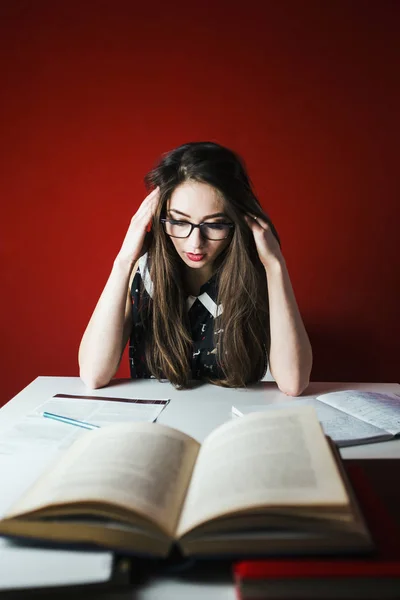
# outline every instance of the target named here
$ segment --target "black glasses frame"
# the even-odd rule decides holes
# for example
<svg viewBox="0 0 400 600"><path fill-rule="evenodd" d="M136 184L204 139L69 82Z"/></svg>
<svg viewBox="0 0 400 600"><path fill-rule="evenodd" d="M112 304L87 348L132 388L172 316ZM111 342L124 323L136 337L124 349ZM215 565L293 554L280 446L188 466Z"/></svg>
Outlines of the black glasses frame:
<svg viewBox="0 0 400 600"><path fill-rule="evenodd" d="M199 224L194 224L188 221L179 221L175 219L160 219L160 221L163 225L166 233L169 237L173 237L179 239L184 239L188 238L191 234L194 228L199 228L201 234L203 238L208 239L212 241L219 241L228 238L231 232L235 225L232 223L219 222L214 224L227 226L230 230L225 237L221 238L210 238L203 233L203 228L211 224L212 223L203 222ZM166 223L171 223L171 221L183 222L191 226L189 233L184 236L174 236L170 234L166 231Z"/></svg>

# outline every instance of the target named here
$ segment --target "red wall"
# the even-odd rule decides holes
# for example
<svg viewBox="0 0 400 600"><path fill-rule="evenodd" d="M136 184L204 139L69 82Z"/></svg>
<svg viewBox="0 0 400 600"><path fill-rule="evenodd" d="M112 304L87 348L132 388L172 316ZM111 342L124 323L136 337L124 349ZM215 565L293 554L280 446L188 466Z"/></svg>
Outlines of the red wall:
<svg viewBox="0 0 400 600"><path fill-rule="evenodd" d="M398 297L394 291L399 272L399 186L398 163L399 117L400 4L396 1L266 2L260 8L256 2L219 1L146 3L115 1L69 2L6 0L0 5L1 117L1 378L0 405L39 375L77 375L77 351L81 335L102 288L131 217L144 195L143 176L160 154L185 141L211 139L232 147L244 156L263 205L277 225L299 304L314 347L313 380L374 381L399 381ZM118 375L128 376L127 359Z"/></svg>

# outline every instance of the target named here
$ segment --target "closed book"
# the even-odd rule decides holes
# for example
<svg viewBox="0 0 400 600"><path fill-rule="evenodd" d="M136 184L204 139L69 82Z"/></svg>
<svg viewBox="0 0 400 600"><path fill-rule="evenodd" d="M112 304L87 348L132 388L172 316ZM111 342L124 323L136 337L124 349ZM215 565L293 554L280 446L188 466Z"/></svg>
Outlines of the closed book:
<svg viewBox="0 0 400 600"><path fill-rule="evenodd" d="M234 576L238 600L282 599L296 600L345 598L349 600L355 598L372 599L400 598L400 529L389 513L385 505L370 483L362 467L354 464L347 471L354 490L376 545L376 552L368 557L355 556L351 557L297 558L282 558L242 561L234 565Z"/></svg>

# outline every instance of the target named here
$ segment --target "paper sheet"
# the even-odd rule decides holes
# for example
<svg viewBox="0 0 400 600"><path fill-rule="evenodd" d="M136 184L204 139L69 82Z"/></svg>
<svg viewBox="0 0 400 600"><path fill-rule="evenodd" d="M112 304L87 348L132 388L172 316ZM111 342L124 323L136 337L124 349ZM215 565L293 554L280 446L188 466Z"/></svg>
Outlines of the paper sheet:
<svg viewBox="0 0 400 600"><path fill-rule="evenodd" d="M30 451L40 451L46 449L50 452L66 449L80 436L87 430L72 425L44 418L43 412L48 412L88 422L103 427L121 422L125 423L143 421L151 422L156 420L161 412L169 403L168 399L149 400L151 399L115 398L95 396L76 396L61 394L57 394L36 407L33 411L2 432L0 442L0 456L12 456Z"/></svg>
<svg viewBox="0 0 400 600"><path fill-rule="evenodd" d="M325 434L330 436L339 446L353 445L358 441L359 443L372 439L385 438L385 432L372 424L366 423L335 408L325 404L315 399L298 399L291 401L270 405L248 405L236 403L232 408L232 413L240 416L237 411L242 414L273 409L280 409L302 405L310 405L315 407L318 418L324 430Z"/></svg>
<svg viewBox="0 0 400 600"><path fill-rule="evenodd" d="M346 412L351 415L368 423L373 424L389 432L394 435L400 434L400 397L396 394L390 394L352 390L344 390L346 391L332 392L318 396L317 399L333 407Z"/></svg>

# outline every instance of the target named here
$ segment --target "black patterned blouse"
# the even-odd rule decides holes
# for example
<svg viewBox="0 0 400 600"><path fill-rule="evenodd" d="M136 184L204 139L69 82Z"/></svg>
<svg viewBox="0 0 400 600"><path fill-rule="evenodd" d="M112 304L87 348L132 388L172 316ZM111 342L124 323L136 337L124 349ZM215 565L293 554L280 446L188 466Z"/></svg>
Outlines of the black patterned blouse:
<svg viewBox="0 0 400 600"><path fill-rule="evenodd" d="M215 378L222 378L223 375L216 362L216 349L215 345L222 330L216 330L214 335L214 318L222 313L222 306L216 304L217 296L217 289L216 276L214 276L201 287L199 296L187 296L187 306L193 345L191 367L192 379ZM152 296L153 286L148 267L146 254L139 260L139 267L133 279L131 288L132 310L133 323L129 346L130 373L133 379L154 377L149 373L145 360L145 327L139 314L138 307Z"/></svg>

